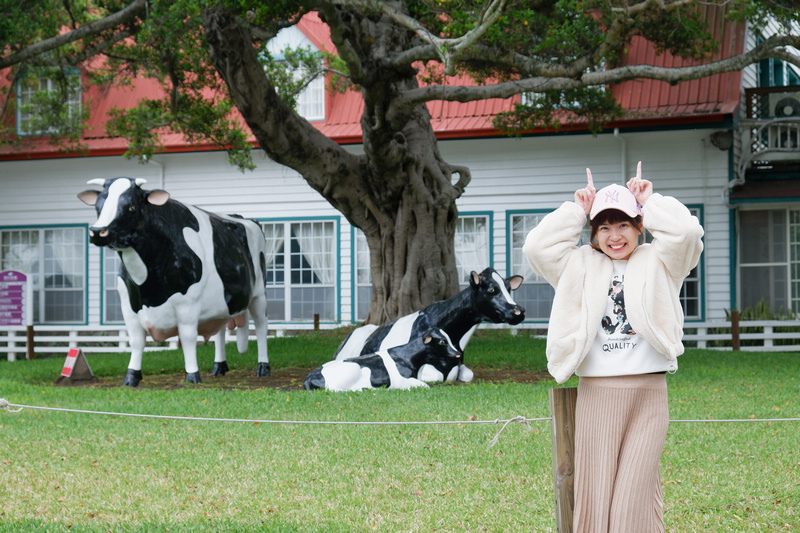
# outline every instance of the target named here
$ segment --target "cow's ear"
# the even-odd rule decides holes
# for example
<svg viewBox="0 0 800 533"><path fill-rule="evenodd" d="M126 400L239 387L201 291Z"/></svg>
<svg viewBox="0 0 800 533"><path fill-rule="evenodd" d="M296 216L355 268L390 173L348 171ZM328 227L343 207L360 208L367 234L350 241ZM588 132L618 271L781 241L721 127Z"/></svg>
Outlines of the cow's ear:
<svg viewBox="0 0 800 533"><path fill-rule="evenodd" d="M519 288L520 287L522 283L524 278L522 276L516 275L508 279L509 286L511 290L515 290Z"/></svg>
<svg viewBox="0 0 800 533"><path fill-rule="evenodd" d="M87 190L78 194L77 196L81 201L87 205L94 206L96 203L100 193L94 190Z"/></svg>
<svg viewBox="0 0 800 533"><path fill-rule="evenodd" d="M148 203L158 206L162 206L168 201L170 197L169 193L163 190L156 189L148 192L147 199Z"/></svg>
<svg viewBox="0 0 800 533"><path fill-rule="evenodd" d="M470 283L473 288L475 288L479 286L481 276L475 271L471 271L470 278Z"/></svg>
<svg viewBox="0 0 800 533"><path fill-rule="evenodd" d="M430 343L433 339L431 335L427 335L424 339L422 343L426 345Z"/></svg>

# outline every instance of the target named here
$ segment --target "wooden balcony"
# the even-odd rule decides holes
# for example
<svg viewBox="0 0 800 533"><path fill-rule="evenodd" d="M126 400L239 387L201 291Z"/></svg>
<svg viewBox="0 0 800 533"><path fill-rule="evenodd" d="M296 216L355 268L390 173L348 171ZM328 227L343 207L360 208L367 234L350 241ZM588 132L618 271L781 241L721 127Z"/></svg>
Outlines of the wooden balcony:
<svg viewBox="0 0 800 533"><path fill-rule="evenodd" d="M741 147L737 169L737 178L743 181L747 172L770 173L800 167L800 86L786 86L780 87L745 89L744 116L740 121Z"/></svg>

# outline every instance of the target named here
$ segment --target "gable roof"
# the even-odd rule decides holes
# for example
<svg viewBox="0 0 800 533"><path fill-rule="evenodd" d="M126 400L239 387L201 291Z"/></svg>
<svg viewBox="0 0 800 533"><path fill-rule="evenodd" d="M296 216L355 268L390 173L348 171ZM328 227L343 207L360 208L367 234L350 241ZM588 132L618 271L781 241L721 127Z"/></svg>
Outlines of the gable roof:
<svg viewBox="0 0 800 533"><path fill-rule="evenodd" d="M611 92L627 112L624 118L607 126L612 127L650 127L667 125L724 121L736 111L739 105L742 77L739 71L673 85L653 80L633 80L611 87ZM33 137L23 140L24 148L0 147L0 160L12 160L55 157L120 155L127 150L125 139L108 136L105 129L109 111L114 107L123 109L133 107L141 98L162 98L163 90L158 82L138 77L129 87L88 87L83 100L90 103L91 111L83 137L88 152L64 153L45 138ZM497 113L511 109L519 100L518 96L508 99L489 99L467 103L434 101L427 104L436 138L445 139L503 135L492 127L492 119ZM364 102L358 92L349 90L344 93L325 93L326 120L311 123L328 137L342 144L362 143L360 121ZM721 18L725 9L707 5L702 8L711 25L714 38L723 44L715 59L742 53L744 49L745 25L726 22ZM657 55L653 44L637 36L632 42L623 65L649 64L668 67L688 66L696 63L667 54ZM309 13L296 25L319 50L335 52L328 28L315 13ZM164 150L171 153L218 149L208 145L193 145L178 134L162 134ZM586 130L585 125L577 123L562 126L561 130ZM470 83L464 76L448 79L453 85ZM547 130L530 131L541 134Z"/></svg>

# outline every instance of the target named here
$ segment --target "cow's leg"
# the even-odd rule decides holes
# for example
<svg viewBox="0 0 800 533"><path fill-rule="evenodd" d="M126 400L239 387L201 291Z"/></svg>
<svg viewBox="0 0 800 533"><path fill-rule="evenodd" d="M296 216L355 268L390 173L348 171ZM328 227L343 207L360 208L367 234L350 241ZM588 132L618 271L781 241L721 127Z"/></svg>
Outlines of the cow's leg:
<svg viewBox="0 0 800 533"><path fill-rule="evenodd" d="M253 320L257 342L258 362L256 373L256 377L265 377L270 376L271 372L268 357L267 339L268 329L267 307L266 296L254 298L249 307L249 313Z"/></svg>
<svg viewBox="0 0 800 533"><path fill-rule="evenodd" d="M190 383L201 383L196 351L198 330L197 321L187 324L179 324L178 328L179 336L184 355L185 365L185 382Z"/></svg>
<svg viewBox="0 0 800 533"><path fill-rule="evenodd" d="M226 331L227 328L224 325L214 337L215 345L215 356L214 365L211 371L212 375L217 376L224 375L229 369L226 359L225 345Z"/></svg>
<svg viewBox="0 0 800 533"><path fill-rule="evenodd" d="M458 368L459 368L458 375L458 380L465 382L471 382L474 377L474 372L464 364L460 364Z"/></svg>
<svg viewBox="0 0 800 533"><path fill-rule="evenodd" d="M142 365L143 353L146 341L146 332L138 323L138 321L131 321L127 328L131 350L131 355L126 375L121 386L137 387L143 377L141 371Z"/></svg>
<svg viewBox="0 0 800 533"><path fill-rule="evenodd" d="M249 345L249 315L245 312L244 317L243 324L237 324L236 331L236 337L237 349L240 354L244 354L247 350Z"/></svg>

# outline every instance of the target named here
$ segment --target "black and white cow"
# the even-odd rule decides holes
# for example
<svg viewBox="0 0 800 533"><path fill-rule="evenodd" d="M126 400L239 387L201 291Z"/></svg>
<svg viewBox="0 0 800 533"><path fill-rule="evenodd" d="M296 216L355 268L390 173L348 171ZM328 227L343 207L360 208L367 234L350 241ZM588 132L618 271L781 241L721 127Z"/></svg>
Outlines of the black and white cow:
<svg viewBox="0 0 800 533"><path fill-rule="evenodd" d="M243 326L237 333L237 345L240 351L246 349L248 316L253 319L257 340L258 361L257 376L268 376L270 371L267 353L267 304L265 283L266 249L264 235L258 223L235 216L218 215L172 200L166 190L141 190L144 179L115 178L90 180L89 184L103 186L103 191L89 190L77 194L79 199L96 208L98 219L89 229L90 241L97 246L105 246L117 252L122 260L118 283L123 315L129 336L132 351L124 386L137 386L142 378L142 358L147 333L157 342L178 335L184 353L186 382L200 383L196 351L197 336L217 338L213 375L224 374L227 370L224 342L225 327Z"/></svg>
<svg viewBox="0 0 800 533"><path fill-rule="evenodd" d="M461 359L462 353L451 341L448 335L441 329L435 328L413 339L406 345L380 350L375 353L361 355L352 359L330 361L311 371L304 381L304 387L308 390L325 388L334 391L358 391L371 388L386 387L390 389L408 389L416 387L428 387L427 382L441 382L455 379Z"/></svg>
<svg viewBox="0 0 800 533"><path fill-rule="evenodd" d="M510 292L521 285L523 278L517 275L505 279L492 268L487 268L479 274L473 270L470 276L470 286L451 298L433 303L424 309L383 325L366 325L353 330L337 349L334 360L345 360L407 344L433 328L439 328L446 332L459 350L463 353L472 335L479 324L484 321L516 325L524 319L525 310L514 302ZM459 380L467 382L472 380L473 372L462 363L457 376Z"/></svg>

